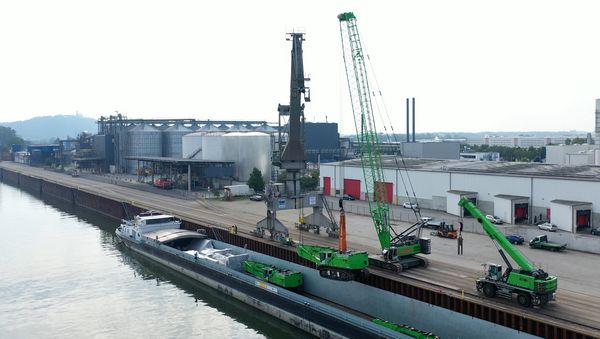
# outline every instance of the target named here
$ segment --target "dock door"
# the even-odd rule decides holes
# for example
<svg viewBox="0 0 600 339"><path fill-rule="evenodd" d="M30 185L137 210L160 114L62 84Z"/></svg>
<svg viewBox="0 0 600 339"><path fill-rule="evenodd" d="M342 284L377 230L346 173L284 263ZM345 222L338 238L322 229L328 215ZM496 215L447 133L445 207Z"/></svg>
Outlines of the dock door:
<svg viewBox="0 0 600 339"><path fill-rule="evenodd" d="M331 177L323 177L323 194L326 196L330 196L331 194Z"/></svg>
<svg viewBox="0 0 600 339"><path fill-rule="evenodd" d="M344 194L346 194L350 195L356 199L361 201L361 192L360 188L361 184L361 181L356 179L344 179Z"/></svg>

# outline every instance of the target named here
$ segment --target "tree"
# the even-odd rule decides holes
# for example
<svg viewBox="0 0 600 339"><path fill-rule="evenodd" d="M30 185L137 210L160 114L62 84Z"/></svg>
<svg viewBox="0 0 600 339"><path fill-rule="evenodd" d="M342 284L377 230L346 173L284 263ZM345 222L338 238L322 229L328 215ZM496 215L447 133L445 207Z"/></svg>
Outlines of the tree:
<svg viewBox="0 0 600 339"><path fill-rule="evenodd" d="M25 141L17 135L15 130L9 127L0 126L0 152L7 152L10 148L12 144L21 144L21 145L25 144Z"/></svg>
<svg viewBox="0 0 600 339"><path fill-rule="evenodd" d="M309 176L305 176L300 179L300 185L302 190L305 191L312 191L316 190L319 184L319 179L320 175L319 170L315 170L311 171Z"/></svg>
<svg viewBox="0 0 600 339"><path fill-rule="evenodd" d="M250 188L254 189L255 192L263 192L265 187L265 182L263 178L262 174L260 170L254 167L251 173L247 183Z"/></svg>

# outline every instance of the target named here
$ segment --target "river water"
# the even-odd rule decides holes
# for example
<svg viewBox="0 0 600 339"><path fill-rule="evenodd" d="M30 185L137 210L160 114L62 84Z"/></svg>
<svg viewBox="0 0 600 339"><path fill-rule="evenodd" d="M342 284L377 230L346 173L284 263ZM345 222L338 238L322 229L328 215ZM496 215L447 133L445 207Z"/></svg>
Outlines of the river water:
<svg viewBox="0 0 600 339"><path fill-rule="evenodd" d="M47 201L0 182L0 338L266 338L303 338L308 334L199 283L129 251L117 241L114 231L118 224L118 220L104 217L88 210L53 201Z"/></svg>

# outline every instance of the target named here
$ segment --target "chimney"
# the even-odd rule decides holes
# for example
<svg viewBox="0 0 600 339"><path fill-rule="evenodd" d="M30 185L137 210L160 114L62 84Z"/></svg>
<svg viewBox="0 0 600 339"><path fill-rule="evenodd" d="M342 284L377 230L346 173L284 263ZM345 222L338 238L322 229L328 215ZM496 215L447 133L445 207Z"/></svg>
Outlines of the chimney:
<svg viewBox="0 0 600 339"><path fill-rule="evenodd" d="M413 143L416 142L415 133L415 99L413 96L412 101L412 141Z"/></svg>
<svg viewBox="0 0 600 339"><path fill-rule="evenodd" d="M410 116L409 109L409 98L406 98L406 141L407 143L410 142L410 124L409 120Z"/></svg>
<svg viewBox="0 0 600 339"><path fill-rule="evenodd" d="M595 144L600 144L600 99L596 99L595 121Z"/></svg>

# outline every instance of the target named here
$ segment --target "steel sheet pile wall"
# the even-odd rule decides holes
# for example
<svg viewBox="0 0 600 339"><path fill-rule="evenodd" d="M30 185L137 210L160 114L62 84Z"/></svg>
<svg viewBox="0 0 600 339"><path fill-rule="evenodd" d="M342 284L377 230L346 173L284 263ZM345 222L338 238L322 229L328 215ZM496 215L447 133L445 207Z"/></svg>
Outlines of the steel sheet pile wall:
<svg viewBox="0 0 600 339"><path fill-rule="evenodd" d="M35 178L21 175L19 179L19 184L21 188L29 192L40 194L42 191L42 180L38 178Z"/></svg>
<svg viewBox="0 0 600 339"><path fill-rule="evenodd" d="M74 201L73 193L73 189L59 184L43 180L41 190L42 195L46 196L50 196L61 200L73 203Z"/></svg>

